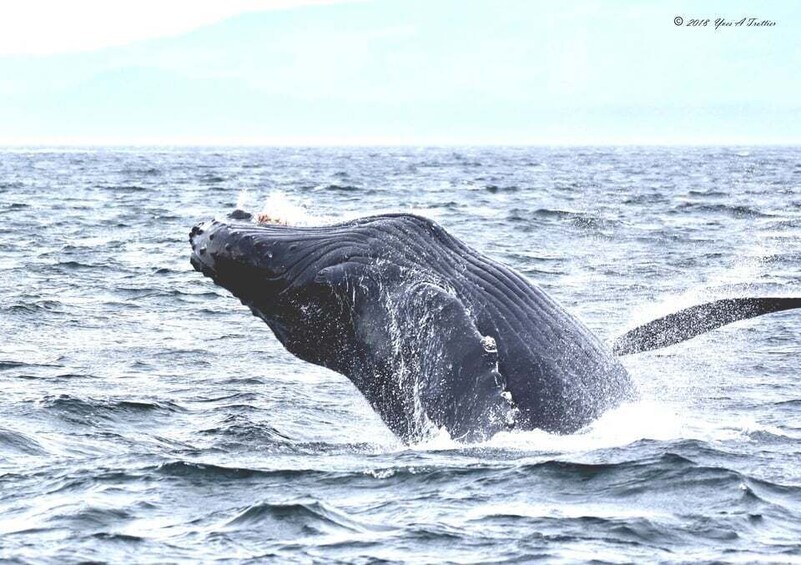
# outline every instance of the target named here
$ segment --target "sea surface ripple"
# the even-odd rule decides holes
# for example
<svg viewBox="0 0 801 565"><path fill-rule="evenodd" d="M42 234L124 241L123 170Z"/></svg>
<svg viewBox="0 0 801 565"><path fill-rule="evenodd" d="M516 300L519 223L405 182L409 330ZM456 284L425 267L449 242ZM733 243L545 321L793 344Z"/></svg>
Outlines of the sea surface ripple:
<svg viewBox="0 0 801 565"><path fill-rule="evenodd" d="M292 357L244 306L190 268L187 235L194 222L229 211L238 199L316 222L388 211L411 211L431 217L475 248L518 269L578 315L606 341L649 319L704 300L739 295L801 295L801 149L789 147L601 148L173 148L7 149L0 152L0 533L0 560L14 563L230 561L482 563L544 559L570 562L801 561L801 315L796 310L742 322L660 351L623 358L643 396L572 437L535 432L502 433L482 445L459 445L444 435L407 448L393 437L346 378Z"/></svg>

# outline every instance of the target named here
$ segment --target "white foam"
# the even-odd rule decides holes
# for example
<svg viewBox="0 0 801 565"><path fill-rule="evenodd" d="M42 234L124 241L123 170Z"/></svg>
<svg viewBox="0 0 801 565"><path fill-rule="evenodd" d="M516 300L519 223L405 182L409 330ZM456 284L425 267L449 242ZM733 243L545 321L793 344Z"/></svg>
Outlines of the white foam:
<svg viewBox="0 0 801 565"><path fill-rule="evenodd" d="M441 210L434 208L427 208L412 206L363 210L338 210L335 215L322 214L318 212L312 212L313 204L310 200L303 199L295 195L291 195L281 190L271 190L265 199L260 211L254 215L253 222L258 222L260 217L265 221L300 226L320 226L353 220L362 217L393 213L409 213L429 218L436 221L441 215ZM239 194L237 199L236 208L242 210L248 210L248 204L250 200L248 191L244 188Z"/></svg>
<svg viewBox="0 0 801 565"><path fill-rule="evenodd" d="M763 425L754 420L737 416L727 419L720 419L719 413L715 419L707 419L707 413L681 412L676 406L655 401L642 400L637 402L628 403L608 412L592 424L577 433L566 435L554 434L539 430L500 432L487 441L472 446L478 447L499 448L551 454L579 453L626 446L642 440L666 441L685 440L696 440L715 443L734 440L747 441L750 434L756 431L782 433L774 427ZM429 433L423 441L410 447L417 451L438 451L464 448L470 446L453 439L444 427Z"/></svg>
<svg viewBox="0 0 801 565"><path fill-rule="evenodd" d="M448 431L445 427L430 430L421 442L413 446L413 450L428 451L435 451L457 449L464 447L464 445L452 439Z"/></svg>
<svg viewBox="0 0 801 565"><path fill-rule="evenodd" d="M652 402L642 401L626 404L608 412L585 429L574 434L566 435L552 434L541 430L502 432L495 435L486 445L496 447L552 452L575 452L624 446L643 439L668 440L682 437L683 423L678 414L669 406Z"/></svg>
<svg viewBox="0 0 801 565"><path fill-rule="evenodd" d="M269 217L271 222L302 226L317 225L321 223L325 223L322 216L316 216L309 211L305 202L296 197L291 197L284 192L279 190L272 190L265 199L261 210L256 217Z"/></svg>

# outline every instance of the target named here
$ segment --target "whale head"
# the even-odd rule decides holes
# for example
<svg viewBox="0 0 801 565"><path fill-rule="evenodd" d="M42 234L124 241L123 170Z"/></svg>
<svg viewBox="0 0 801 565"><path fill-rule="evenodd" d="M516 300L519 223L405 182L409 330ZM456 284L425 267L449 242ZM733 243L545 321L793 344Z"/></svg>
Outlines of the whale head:
<svg viewBox="0 0 801 565"><path fill-rule="evenodd" d="M346 261L354 253L352 245L344 244L324 228L290 226L279 223L253 223L249 214L237 210L224 220L212 219L200 222L192 228L189 237L192 250L190 260L194 268L228 290L256 315L267 323L284 346L292 353L306 360L327 366L326 359L331 357L320 344L320 336L341 334L347 330L347 306L319 276L320 272Z"/></svg>

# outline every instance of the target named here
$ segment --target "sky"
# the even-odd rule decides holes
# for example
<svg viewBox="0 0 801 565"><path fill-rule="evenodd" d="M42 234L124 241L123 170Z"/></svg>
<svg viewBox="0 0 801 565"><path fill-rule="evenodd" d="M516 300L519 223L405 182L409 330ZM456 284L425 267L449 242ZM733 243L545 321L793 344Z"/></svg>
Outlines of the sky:
<svg viewBox="0 0 801 565"><path fill-rule="evenodd" d="M801 138L801 2L569 0L559 2L531 0L164 0L70 1L25 0L0 5L0 145L268 144L273 145L466 144L797 144ZM739 24L745 17L776 24L762 26ZM719 17L732 25L714 26Z"/></svg>

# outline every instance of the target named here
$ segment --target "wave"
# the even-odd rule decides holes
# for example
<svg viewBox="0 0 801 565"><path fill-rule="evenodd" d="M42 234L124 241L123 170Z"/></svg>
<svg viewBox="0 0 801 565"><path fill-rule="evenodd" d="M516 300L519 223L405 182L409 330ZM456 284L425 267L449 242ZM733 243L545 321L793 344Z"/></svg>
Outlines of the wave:
<svg viewBox="0 0 801 565"><path fill-rule="evenodd" d="M97 264L88 263L75 260L67 260L63 261L57 261L56 266L71 270L96 269L105 269L109 268L109 265Z"/></svg>
<svg viewBox="0 0 801 565"><path fill-rule="evenodd" d="M23 210L32 208L31 204L20 202L13 202L8 204L4 207L3 211L10 211ZM10 184L4 184L0 183L0 188L18 188L22 186L20 182L18 187L13 186L14 183Z"/></svg>
<svg viewBox="0 0 801 565"><path fill-rule="evenodd" d="M493 184L489 184L485 185L484 189L491 194L495 194L499 192L518 192L521 188L515 185L511 185L501 186Z"/></svg>
<svg viewBox="0 0 801 565"><path fill-rule="evenodd" d="M103 190L126 193L135 193L146 192L152 189L144 186L133 184L122 184L120 185L104 185L97 187Z"/></svg>
<svg viewBox="0 0 801 565"><path fill-rule="evenodd" d="M537 219L555 219L569 224L580 229L595 230L609 227L618 223L618 222L586 212L581 212L568 210L541 208L533 210L512 208L507 216L507 220L517 222L533 222Z"/></svg>
<svg viewBox="0 0 801 565"><path fill-rule="evenodd" d="M102 526L106 526L109 524L122 522L134 518L130 513L123 509L115 507L111 507L89 506L74 513L58 515L55 519L66 519L71 523L72 527L83 528L88 528Z"/></svg>
<svg viewBox="0 0 801 565"><path fill-rule="evenodd" d="M146 541L146 538L134 535L111 532L98 532L91 534L91 537L104 541L110 541L123 543L127 544L134 543L134 544Z"/></svg>
<svg viewBox="0 0 801 565"><path fill-rule="evenodd" d="M223 524L221 528L228 529L263 527L279 528L285 536L287 529L294 531L295 535L322 534L329 534L341 532L354 532L385 531L392 528L359 520L343 511L316 500L302 500L297 502L279 503L264 502L252 505L242 510L233 518Z"/></svg>
<svg viewBox="0 0 801 565"><path fill-rule="evenodd" d="M323 471L284 469L274 470L265 470L240 467L228 467L220 465L183 461L173 461L161 464L154 469L157 474L173 477L187 477L217 480L234 480L249 479L259 477L266 477L290 479L301 476L329 474Z"/></svg>
<svg viewBox="0 0 801 565"><path fill-rule="evenodd" d="M204 175L199 178L199 182L207 184L218 184L224 182L229 179L219 175L210 174L208 175Z"/></svg>
<svg viewBox="0 0 801 565"><path fill-rule="evenodd" d="M66 394L44 396L39 403L42 408L48 412L74 423L85 425L96 425L101 421L118 421L122 419L147 417L151 418L155 416L181 412L186 410L176 403L165 401L153 402L145 401L85 398L80 398Z"/></svg>
<svg viewBox="0 0 801 565"><path fill-rule="evenodd" d="M5 308L5 310L15 313L34 314L39 314L45 312L64 312L65 310L64 305L59 301L47 299L38 299L40 300L24 301L17 302Z"/></svg>
<svg viewBox="0 0 801 565"><path fill-rule="evenodd" d="M338 184L329 184L323 188L328 191L354 192L360 191L362 189L359 187L354 185Z"/></svg>
<svg viewBox="0 0 801 565"><path fill-rule="evenodd" d="M272 426L259 423L250 423L248 422L242 423L237 422L200 430L201 434L233 439L251 447L256 446L293 446L293 441L291 438ZM235 407L225 407L228 409Z"/></svg>
<svg viewBox="0 0 801 565"><path fill-rule="evenodd" d="M728 215L737 218L763 218L774 217L775 214L763 212L753 207L742 205L716 204L711 204L699 202L683 202L672 207L667 213L684 213L688 212L701 213L719 213Z"/></svg>
<svg viewBox="0 0 801 565"><path fill-rule="evenodd" d="M717 198L722 197L728 197L729 193L718 190L712 189L703 190L697 189L695 190L689 190L688 193L690 196L713 197Z"/></svg>
<svg viewBox="0 0 801 565"><path fill-rule="evenodd" d="M177 269L165 267L154 267L151 274L158 275L180 274L185 271Z"/></svg>
<svg viewBox="0 0 801 565"><path fill-rule="evenodd" d="M0 453L4 456L9 452L20 454L33 455L41 455L46 453L45 449L41 444L31 437L21 432L9 429L0 428Z"/></svg>

